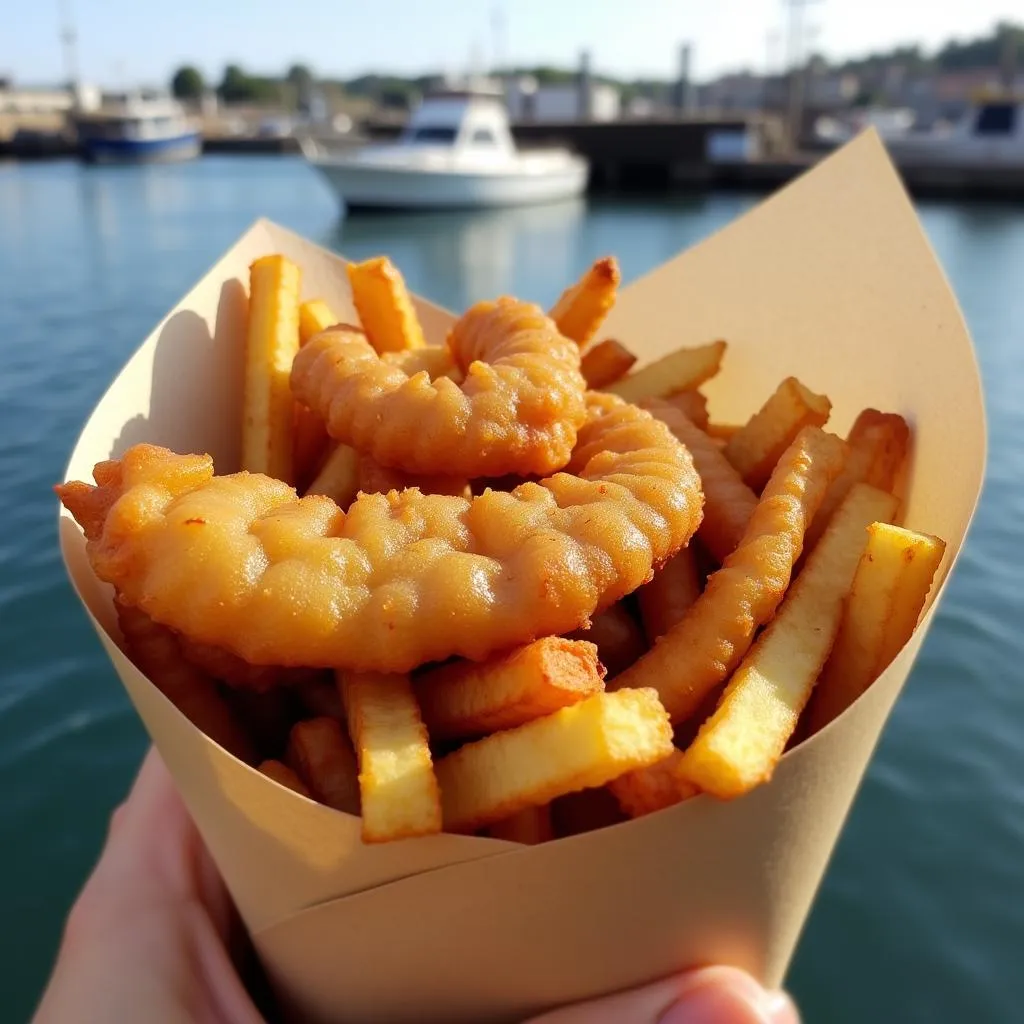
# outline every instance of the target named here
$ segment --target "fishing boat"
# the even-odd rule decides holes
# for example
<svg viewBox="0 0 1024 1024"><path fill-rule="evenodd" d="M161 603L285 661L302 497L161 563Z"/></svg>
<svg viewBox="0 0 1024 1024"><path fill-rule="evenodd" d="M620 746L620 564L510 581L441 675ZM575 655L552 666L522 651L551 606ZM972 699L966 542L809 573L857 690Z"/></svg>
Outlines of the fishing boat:
<svg viewBox="0 0 1024 1024"><path fill-rule="evenodd" d="M99 163L146 162L184 160L198 156L201 150L200 132L179 103L169 97L151 93L126 93L104 96L97 110L75 112L72 118L80 155L86 162Z"/></svg>
<svg viewBox="0 0 1024 1024"><path fill-rule="evenodd" d="M314 137L300 139L303 155L333 189L346 209L475 209L551 202L581 195L588 177L588 162L565 148L518 151L512 136L505 107L500 98L482 91L450 90L430 94L412 114L396 143L366 145L354 151L332 152Z"/></svg>

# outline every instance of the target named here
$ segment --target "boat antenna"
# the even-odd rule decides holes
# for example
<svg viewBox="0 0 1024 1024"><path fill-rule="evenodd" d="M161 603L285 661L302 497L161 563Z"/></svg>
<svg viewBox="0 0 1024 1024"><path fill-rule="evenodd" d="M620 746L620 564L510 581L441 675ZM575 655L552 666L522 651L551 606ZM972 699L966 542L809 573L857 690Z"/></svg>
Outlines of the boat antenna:
<svg viewBox="0 0 1024 1024"><path fill-rule="evenodd" d="M77 97L78 89L77 36L72 17L69 0L59 0L60 22L61 22L60 37L63 53L65 76L71 90Z"/></svg>

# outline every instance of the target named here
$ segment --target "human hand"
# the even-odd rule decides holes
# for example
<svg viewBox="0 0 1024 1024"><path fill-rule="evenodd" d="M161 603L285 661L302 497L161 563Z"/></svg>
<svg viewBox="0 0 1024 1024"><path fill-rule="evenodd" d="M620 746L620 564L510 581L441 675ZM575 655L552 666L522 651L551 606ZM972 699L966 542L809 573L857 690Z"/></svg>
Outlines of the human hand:
<svg viewBox="0 0 1024 1024"><path fill-rule="evenodd" d="M228 950L232 917L229 897L162 760L151 750L125 803L115 812L101 857L69 915L54 971L33 1024L57 1024L143 1020L157 1024L265 1024L239 978ZM566 1008L538 1017L529 1024L798 1024L797 1013L785 995L767 992L747 975L733 968L711 967L625 993Z"/></svg>

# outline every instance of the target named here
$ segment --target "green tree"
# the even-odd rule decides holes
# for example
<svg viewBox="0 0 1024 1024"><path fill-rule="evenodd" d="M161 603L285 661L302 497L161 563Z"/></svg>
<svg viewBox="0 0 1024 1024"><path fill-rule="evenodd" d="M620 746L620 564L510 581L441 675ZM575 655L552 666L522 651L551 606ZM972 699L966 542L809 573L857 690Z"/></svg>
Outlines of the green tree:
<svg viewBox="0 0 1024 1024"><path fill-rule="evenodd" d="M294 86L300 96L307 94L311 89L314 83L314 77L309 67L303 64L295 64L289 70L286 76L287 82Z"/></svg>
<svg viewBox="0 0 1024 1024"><path fill-rule="evenodd" d="M222 80L217 90L220 98L226 102L244 102L250 99L250 85L248 77L238 65L233 64L226 66Z"/></svg>
<svg viewBox="0 0 1024 1024"><path fill-rule="evenodd" d="M205 86L203 77L199 70L192 66L183 66L176 71L171 82L171 88L174 96L179 99L196 100L202 96Z"/></svg>

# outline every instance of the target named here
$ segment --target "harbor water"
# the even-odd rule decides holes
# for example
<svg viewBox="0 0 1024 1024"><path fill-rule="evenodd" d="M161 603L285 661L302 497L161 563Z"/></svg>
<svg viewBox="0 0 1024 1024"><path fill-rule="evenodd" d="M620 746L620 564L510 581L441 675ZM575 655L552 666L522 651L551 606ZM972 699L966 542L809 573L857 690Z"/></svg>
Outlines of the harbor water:
<svg viewBox="0 0 1024 1024"><path fill-rule="evenodd" d="M141 727L66 581L57 544L54 494L77 432L118 368L164 313L256 217L267 216L353 258L385 252L399 265L412 288L452 309L507 292L546 304L597 255L615 253L630 280L744 213L757 199L734 194L651 201L593 200L513 211L340 219L332 197L302 161L288 157L210 157L177 166L87 168L71 162L0 166L0 585L0 1022L26 1020L49 971L66 911L97 855L111 810L123 796L147 742ZM979 349L991 431L988 479L978 518L943 607L877 751L803 936L788 982L810 1024L962 1021L1008 1024L1024 1019L1024 904L1024 632L1020 629L1024 559L1018 525L1024 515L1024 207L936 203L919 205L923 223L960 299Z"/></svg>

